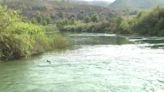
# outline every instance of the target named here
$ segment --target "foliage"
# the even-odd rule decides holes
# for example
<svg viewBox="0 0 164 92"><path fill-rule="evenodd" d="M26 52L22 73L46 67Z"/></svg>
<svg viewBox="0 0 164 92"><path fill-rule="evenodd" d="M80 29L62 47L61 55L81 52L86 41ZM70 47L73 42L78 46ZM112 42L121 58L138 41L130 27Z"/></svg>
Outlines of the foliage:
<svg viewBox="0 0 164 92"><path fill-rule="evenodd" d="M94 23L90 22L92 23L78 23L76 24L63 26L62 30L61 28L60 31L65 32L88 32L97 33L110 32L111 30L109 23L107 22Z"/></svg>
<svg viewBox="0 0 164 92"><path fill-rule="evenodd" d="M46 25L51 23L51 17L49 16L43 16L39 13L36 15L31 19L32 23L37 24Z"/></svg>
<svg viewBox="0 0 164 92"><path fill-rule="evenodd" d="M53 48L59 48L61 45L61 48L65 48L68 43L62 36L57 36L51 37L46 35L44 30L45 29L37 25L26 22L23 22L22 18L17 14L17 12L10 10L7 9L0 6L0 44L0 59L16 59L22 57L27 57L33 54L37 54Z"/></svg>
<svg viewBox="0 0 164 92"><path fill-rule="evenodd" d="M78 21L77 21L70 19L72 20L66 19L61 19L57 21L56 25L60 28L66 25L71 25L78 24Z"/></svg>
<svg viewBox="0 0 164 92"><path fill-rule="evenodd" d="M105 20L110 16L115 16L115 12L111 11L111 9L107 8L103 8L98 6L90 5L87 3L80 4L81 1L73 0L4 0L5 2L4 4L9 8L21 11L20 13L21 15L27 17L29 21L30 20L33 22L31 23L39 24L43 25L56 23L59 19L65 19L63 18L69 19L73 17L74 19L79 20L84 22L87 16L90 18L89 21L90 22L104 21Z"/></svg>
<svg viewBox="0 0 164 92"><path fill-rule="evenodd" d="M100 19L99 15L95 12L93 12L90 17L90 21L93 22L98 22Z"/></svg>
<svg viewBox="0 0 164 92"><path fill-rule="evenodd" d="M52 24L48 25L42 26L43 29L45 29L46 33L52 33L59 32L59 31L58 27L54 24Z"/></svg>
<svg viewBox="0 0 164 92"><path fill-rule="evenodd" d="M114 33L125 34L132 34L130 33L144 35L160 36L164 36L164 9L162 9L158 7L156 8L151 11L143 11L139 12L136 16L131 18L130 20L129 17L129 16L122 17L118 17L117 19L112 22L111 23L111 29L112 29Z"/></svg>
<svg viewBox="0 0 164 92"><path fill-rule="evenodd" d="M114 19L115 23L114 21L111 26L113 26L112 29L114 33L123 34L128 34L132 33L131 29L130 28L129 20L126 19L122 17L118 17L115 21Z"/></svg>
<svg viewBox="0 0 164 92"><path fill-rule="evenodd" d="M135 24L132 25L132 30L136 33L138 33L144 35L153 35L160 36L164 36L164 9L161 9L158 7L156 8L152 11L148 13L138 17L138 15L135 20L132 21L135 21Z"/></svg>
<svg viewBox="0 0 164 92"><path fill-rule="evenodd" d="M13 25L14 22L19 21L21 20L17 17L19 17L17 13L17 12L9 10L6 9L8 8L0 6L0 31L2 31L8 28L8 26Z"/></svg>

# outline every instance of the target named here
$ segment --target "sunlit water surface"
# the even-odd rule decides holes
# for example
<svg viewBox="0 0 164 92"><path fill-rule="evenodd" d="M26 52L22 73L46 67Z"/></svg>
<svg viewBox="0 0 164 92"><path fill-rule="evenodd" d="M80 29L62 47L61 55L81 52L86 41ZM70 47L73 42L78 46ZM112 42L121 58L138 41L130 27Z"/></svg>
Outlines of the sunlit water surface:
<svg viewBox="0 0 164 92"><path fill-rule="evenodd" d="M0 92L164 92L164 50L162 46L164 42L163 38L159 38L129 37L125 37L113 35L105 34L74 34L70 35L75 48L73 49L61 52L52 52L46 53L42 55L34 57L30 59L24 59L16 61L8 62L4 62L0 63ZM51 60L52 64L47 63L46 60Z"/></svg>

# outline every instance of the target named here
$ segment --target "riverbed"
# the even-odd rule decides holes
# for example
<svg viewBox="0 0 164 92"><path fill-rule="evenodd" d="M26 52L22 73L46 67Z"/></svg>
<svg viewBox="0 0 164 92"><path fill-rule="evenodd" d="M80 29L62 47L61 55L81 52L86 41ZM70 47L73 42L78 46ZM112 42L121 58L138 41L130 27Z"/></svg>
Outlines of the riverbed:
<svg viewBox="0 0 164 92"><path fill-rule="evenodd" d="M149 37L127 36L121 36L113 34L70 34L69 36L71 40L74 47L65 51L61 51L59 52L53 51L37 56L26 59L17 60L8 62L4 62L0 63L0 92L164 92L164 38L160 37ZM51 61L51 64L47 62L47 60Z"/></svg>

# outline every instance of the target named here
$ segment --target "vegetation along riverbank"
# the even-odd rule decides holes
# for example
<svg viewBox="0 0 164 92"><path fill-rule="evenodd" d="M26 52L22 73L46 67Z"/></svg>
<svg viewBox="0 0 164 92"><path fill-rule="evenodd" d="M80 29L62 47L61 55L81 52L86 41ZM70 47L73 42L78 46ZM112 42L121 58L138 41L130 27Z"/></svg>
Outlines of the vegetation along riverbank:
<svg viewBox="0 0 164 92"><path fill-rule="evenodd" d="M153 5L150 9L143 9L135 8L131 10L130 9L119 8L125 10L120 10L116 9L116 10L112 7L120 5L116 3L122 3L117 0L109 7L104 5L104 7L95 5L90 5L84 2L78 3L81 1L75 2L74 0L70 1L61 1L45 0L47 1L37 0L30 1L24 0L4 0L4 2L0 2L2 6L0 6L0 59L16 59L22 57L27 57L36 54L41 53L45 51L58 48L59 49L67 48L69 44L68 40L63 36L57 33L62 32L78 32L101 33L109 33L134 35L155 36L164 36L164 9L160 6Z"/></svg>
<svg viewBox="0 0 164 92"><path fill-rule="evenodd" d="M148 11L141 11L137 14L134 16L126 15L128 16L120 16L109 19L111 20L105 21L91 21L86 23L81 21L71 20L65 19L59 20L57 23L58 28L59 26L60 31L67 32L81 32L104 33L104 32L108 33L125 34L136 34L140 35L155 36L164 36L164 9L162 8L157 7L153 9ZM99 20L99 17L95 17L95 20ZM92 20L92 17L88 18L90 19L91 18ZM96 16L98 16L97 14Z"/></svg>
<svg viewBox="0 0 164 92"><path fill-rule="evenodd" d="M34 24L33 24L30 22L25 22L25 20L15 11L8 9L5 7L0 6L0 59L8 60L9 59L17 59L21 57L27 57L32 55L35 54L41 53L48 50L55 49L62 49L67 47L68 45L68 41L62 36L58 34L52 35L46 35L46 28L42 26Z"/></svg>

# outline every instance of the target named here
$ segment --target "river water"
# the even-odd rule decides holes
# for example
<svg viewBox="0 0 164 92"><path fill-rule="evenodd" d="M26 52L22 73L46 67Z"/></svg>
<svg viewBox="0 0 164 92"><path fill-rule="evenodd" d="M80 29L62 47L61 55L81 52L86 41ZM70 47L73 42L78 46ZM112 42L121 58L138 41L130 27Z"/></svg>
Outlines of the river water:
<svg viewBox="0 0 164 92"><path fill-rule="evenodd" d="M149 37L119 36L112 34L71 34L70 37L74 46L74 48L64 51L57 52L55 51L50 52L37 56L33 57L29 59L23 59L10 62L4 62L0 63L0 92L164 92L164 51L163 47L164 43L164 38L156 37ZM51 64L47 63L47 59L51 61Z"/></svg>

